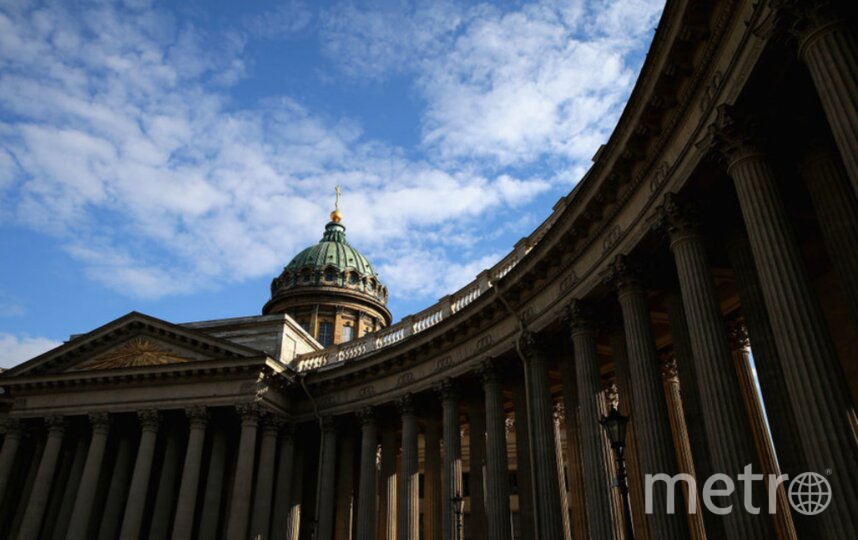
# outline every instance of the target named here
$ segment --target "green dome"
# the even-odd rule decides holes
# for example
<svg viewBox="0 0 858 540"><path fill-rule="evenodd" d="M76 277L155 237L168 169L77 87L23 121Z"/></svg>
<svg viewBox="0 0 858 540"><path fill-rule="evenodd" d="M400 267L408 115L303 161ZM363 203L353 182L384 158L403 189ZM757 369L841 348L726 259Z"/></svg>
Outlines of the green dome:
<svg viewBox="0 0 858 540"><path fill-rule="evenodd" d="M345 236L345 227L339 223L329 222L326 226L324 234L320 242L303 250L285 267L284 271L296 272L304 269L321 270L332 268L341 271L352 269L365 276L377 276L375 270L367 259L347 242Z"/></svg>

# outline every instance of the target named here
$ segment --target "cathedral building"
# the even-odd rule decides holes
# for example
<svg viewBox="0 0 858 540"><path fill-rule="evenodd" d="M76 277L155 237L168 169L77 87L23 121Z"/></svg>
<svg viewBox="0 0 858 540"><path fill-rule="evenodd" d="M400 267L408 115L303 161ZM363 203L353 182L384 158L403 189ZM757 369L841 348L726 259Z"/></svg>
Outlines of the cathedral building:
<svg viewBox="0 0 858 540"><path fill-rule="evenodd" d="M556 202L550 216L501 260L432 306L392 324L386 288L371 263L347 242L343 216L335 209L319 243L297 254L276 278L261 315L179 324L132 312L0 374L0 537L23 539L199 539L376 540L841 539L855 539L858 527L858 242L858 17L851 2L782 0L668 1L637 83L613 132L576 188ZM706 505L702 485L716 472L735 479L749 465L756 474L788 475L780 484L755 483L717 496L718 513ZM831 489L811 511L789 480L809 472ZM661 483L648 490L645 475L658 473L696 479L701 490Z"/></svg>

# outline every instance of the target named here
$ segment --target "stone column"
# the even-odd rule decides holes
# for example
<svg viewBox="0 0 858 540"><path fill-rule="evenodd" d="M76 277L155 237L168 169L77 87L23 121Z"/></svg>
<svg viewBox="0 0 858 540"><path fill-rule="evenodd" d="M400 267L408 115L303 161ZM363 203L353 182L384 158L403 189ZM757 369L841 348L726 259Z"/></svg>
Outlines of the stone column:
<svg viewBox="0 0 858 540"><path fill-rule="evenodd" d="M334 507L337 473L336 469L337 455L337 434L336 423L332 417L324 417L322 428L322 438L321 467L322 467L319 498L319 516L317 516L318 530L318 540L332 540L334 529Z"/></svg>
<svg viewBox="0 0 858 540"><path fill-rule="evenodd" d="M251 538L262 540L270 539L269 530L273 500L275 465L275 458L278 434L280 423L279 419L270 415L265 417L263 424L259 461L257 465L256 486L253 501L253 507L251 523Z"/></svg>
<svg viewBox="0 0 858 540"><path fill-rule="evenodd" d="M441 502L443 536L444 540L457 540L458 525L452 502L454 497L463 495L461 455L461 446L458 401L458 397L451 379L446 379L438 388L442 404L443 414L443 439L444 491Z"/></svg>
<svg viewBox="0 0 858 540"><path fill-rule="evenodd" d="M86 460L71 517L66 538L70 540L85 539L89 537L90 522L92 517L97 489L109 433L110 419L107 413L89 414L92 431L92 435Z"/></svg>
<svg viewBox="0 0 858 540"><path fill-rule="evenodd" d="M295 459L295 448L294 425L288 422L281 427L279 447L277 481L275 488L274 509L271 535L274 540L287 540L289 516L292 500L291 486L294 475Z"/></svg>
<svg viewBox="0 0 858 540"><path fill-rule="evenodd" d="M510 494L506 431L506 415L503 404L502 386L500 374L491 360L485 360L480 369L485 397L486 437L486 511L489 540L510 540L512 536L510 517Z"/></svg>
<svg viewBox="0 0 858 540"><path fill-rule="evenodd" d="M183 540L192 538L200 475L200 471L205 440L208 415L205 407L192 407L185 410L189 423L189 435L183 468L172 535L173 540Z"/></svg>
<svg viewBox="0 0 858 540"><path fill-rule="evenodd" d="M303 500L303 482L304 474L305 452L303 446L298 446L295 450L295 464L291 492L291 505L289 511L288 540L299 540L301 529L301 523Z"/></svg>
<svg viewBox="0 0 858 540"><path fill-rule="evenodd" d="M442 540L442 522L441 515L442 493L440 445L441 436L439 422L434 418L426 418L424 422L425 471L424 480L424 536L426 540Z"/></svg>
<svg viewBox="0 0 858 540"><path fill-rule="evenodd" d="M799 56L807 65L838 147L849 175L854 192L858 194L858 139L855 135L858 131L858 41L847 17L835 11L838 3L818 1L791 2L794 27L799 38Z"/></svg>
<svg viewBox="0 0 858 540"><path fill-rule="evenodd" d="M567 313L574 349L579 414L584 472L584 480L587 496L586 503L590 537L595 540L612 540L611 508L607 486L604 480L606 465L602 448L602 437L598 404L602 391L596 343L596 330L591 318L589 307L582 300L574 300L568 307Z"/></svg>
<svg viewBox="0 0 858 540"><path fill-rule="evenodd" d="M143 519L151 470L158 430L160 422L160 414L154 410L146 410L138 413L141 429L141 436L130 486L120 534L121 540L134 540L139 538Z"/></svg>
<svg viewBox="0 0 858 540"><path fill-rule="evenodd" d="M355 443L354 436L349 430L339 435L340 442L338 452L336 499L334 538L350 539L352 535L355 500L354 479Z"/></svg>
<svg viewBox="0 0 858 540"><path fill-rule="evenodd" d="M686 313L705 429L715 471L734 477L743 471L744 465L753 464L755 473L760 471L750 428L745 414L738 382L731 355L725 327L705 246L690 212L673 194L668 194L659 210L659 222L667 231L670 237L670 248L674 255L684 308ZM728 536L735 538L753 538L770 537L774 532L769 514L754 515L743 511L733 511L722 518ZM736 508L743 508L742 493L737 490L728 500ZM723 498L724 507L729 502Z"/></svg>
<svg viewBox="0 0 858 540"><path fill-rule="evenodd" d="M555 451L553 423L553 407L549 388L547 356L539 337L531 333L526 333L521 336L520 348L526 360L526 364L529 395L528 414L533 449L535 506L539 538L547 540L563 538L563 531L559 488L556 470L557 457Z"/></svg>
<svg viewBox="0 0 858 540"><path fill-rule="evenodd" d="M737 289L749 336L753 340L754 358L761 392L764 400L770 410L778 412L769 417L768 421L777 452L781 470L791 477L808 470L808 465L800 444L801 433L798 427L794 409L789 397L781 361L775 342L776 341L765 305L761 286L757 273L749 240L743 232L735 231L727 238L727 251L735 276Z"/></svg>
<svg viewBox="0 0 858 540"><path fill-rule="evenodd" d="M728 159L728 174L733 178L751 245L788 390L801 434L801 443L811 471L838 470L830 479L834 492L843 496L833 497L831 507L821 515L825 531L831 538L851 536L858 526L858 447L849 417L854 411L854 405L818 299L808 278L801 254L778 190L778 182L767 157L729 108L721 108L717 125L724 139L723 150Z"/></svg>
<svg viewBox="0 0 858 540"><path fill-rule="evenodd" d="M569 506L566 487L564 455L562 445L561 426L564 420L565 412L562 402L556 402L553 407L553 417L552 421L555 450L555 454L557 457L555 468L560 488L560 500L561 516L563 531L563 539L570 540L572 532L570 518L568 510Z"/></svg>
<svg viewBox="0 0 858 540"><path fill-rule="evenodd" d="M111 540L117 537L120 531L122 516L128 492L128 488L131 477L133 464L133 451L131 438L127 435L120 435L116 458L112 473L103 515L98 534L99 540ZM74 464L68 481L78 483L81 475L74 475ZM82 473L83 459L80 459L80 470ZM77 449L74 462L78 462Z"/></svg>
<svg viewBox="0 0 858 540"><path fill-rule="evenodd" d="M468 536L472 538L485 538L487 533L486 512L485 502L487 495L483 493L486 444L486 414L484 403L472 402L468 404L467 411L469 427L469 483L470 511Z"/></svg>
<svg viewBox="0 0 858 540"><path fill-rule="evenodd" d="M260 411L257 405L253 403L247 403L236 406L241 419L241 432L238 447L234 481L232 490L227 529L227 539L239 539L247 536L253 481L255 450Z"/></svg>
<svg viewBox="0 0 858 540"><path fill-rule="evenodd" d="M854 191L850 185L842 162L833 149L825 145L817 143L813 146L800 163L800 172L808 189L825 244L844 294L847 299L854 322L858 323L858 200Z"/></svg>
<svg viewBox="0 0 858 540"><path fill-rule="evenodd" d="M376 463L378 431L375 415L371 408L365 408L358 413L361 423L362 434L359 481L359 495L357 513L356 540L374 540L376 533L376 477Z"/></svg>
<svg viewBox="0 0 858 540"><path fill-rule="evenodd" d="M397 401L402 423L401 496L399 506L399 540L419 540L419 481L418 458L418 433L417 418L412 397L409 393Z"/></svg>
<svg viewBox="0 0 858 540"><path fill-rule="evenodd" d="M1 453L0 454L0 505L4 502L13 465L18 452L23 434L19 420L15 419L5 419L5 435Z"/></svg>
<svg viewBox="0 0 858 540"><path fill-rule="evenodd" d="M688 486L683 482L682 487L686 502L690 496L695 496L697 512L688 514L688 526L692 540L703 540L707 538L703 517L704 511L699 495L699 489L703 484L701 480L696 474L694 466L693 455L685 423L685 419L676 362L673 358L663 359L661 367L663 380L663 386L666 399L678 466L678 472L692 476L698 481L698 490L696 496L688 493Z"/></svg>
<svg viewBox="0 0 858 540"><path fill-rule="evenodd" d="M632 403L633 385L626 344L625 330L621 327L610 329L608 338L611 345L617 391L617 408L622 414L630 417L627 429L625 455L630 504L636 540L650 540L650 529L645 511L644 490L644 475L639 456L636 421L635 416L631 414L633 408ZM609 459L614 463L614 458L612 454Z"/></svg>
<svg viewBox="0 0 858 540"><path fill-rule="evenodd" d="M34 483L26 508L18 537L22 540L33 540L38 538L46 508L66 428L65 419L59 416L51 416L44 419L48 429L47 441L40 460Z"/></svg>
<svg viewBox="0 0 858 540"><path fill-rule="evenodd" d="M518 513L520 534L521 538L536 538L536 526L534 512L534 504L532 476L530 431L527 410L527 394L522 375L513 383L513 395L516 459L516 472L518 483Z"/></svg>
<svg viewBox="0 0 858 540"><path fill-rule="evenodd" d="M222 428L217 428L217 424L213 423L212 445L204 491L202 512L200 521L198 538L217 538L219 530L218 526L220 519L221 502L223 498L223 493L226 453L226 435Z"/></svg>
<svg viewBox="0 0 858 540"><path fill-rule="evenodd" d="M149 534L150 538L154 539L167 538L169 535L177 481L176 479L182 452L180 436L177 432L177 426L173 425L171 429L166 429L166 445L157 487Z"/></svg>
<svg viewBox="0 0 858 540"><path fill-rule="evenodd" d="M17 490L18 498L18 502L14 510L14 514L8 517L12 519L9 537L17 538L27 509L29 500L35 485L36 478L46 444L46 440L41 429L34 429L30 434L30 438L34 439L32 445L28 449L28 455L26 455L22 468L26 470L26 474L23 485Z"/></svg>
<svg viewBox="0 0 858 540"><path fill-rule="evenodd" d="M589 538L586 510L586 493L584 485L584 476L580 435L580 427L578 407L578 399L574 369L574 360L571 351L567 351L567 358L560 362L560 368L563 391L564 415L564 430L566 439L565 454L566 459L569 490L569 506L572 534L572 540L585 540Z"/></svg>
<svg viewBox="0 0 858 540"><path fill-rule="evenodd" d="M734 322L731 328L731 344L735 364L749 420L752 426L756 445L763 473L767 475L777 475L782 474L780 470L766 423L766 416L757 389L750 360L749 343L746 328L740 323ZM786 486L778 485L776 493L776 513L774 517L777 537L783 540L793 540L797 538L796 530L791 518L791 509L787 499Z"/></svg>
<svg viewBox="0 0 858 540"><path fill-rule="evenodd" d="M397 512L397 485L396 462L398 445L397 444L395 426L387 424L383 427L382 431L379 496L379 507L378 511L379 525L377 532L379 540L395 540L396 536Z"/></svg>
<svg viewBox="0 0 858 540"><path fill-rule="evenodd" d="M627 356L630 379L635 381L633 392L629 386L633 415L635 441L639 459L638 482L642 483L645 474L666 473L672 477L677 471L668 415L650 318L650 310L640 270L624 256L618 256L610 267L606 279L616 287L622 310L627 350ZM667 513L666 504L669 487L660 482L652 491L653 512L647 516L651 536L655 538L686 538L688 534L686 519L683 512Z"/></svg>

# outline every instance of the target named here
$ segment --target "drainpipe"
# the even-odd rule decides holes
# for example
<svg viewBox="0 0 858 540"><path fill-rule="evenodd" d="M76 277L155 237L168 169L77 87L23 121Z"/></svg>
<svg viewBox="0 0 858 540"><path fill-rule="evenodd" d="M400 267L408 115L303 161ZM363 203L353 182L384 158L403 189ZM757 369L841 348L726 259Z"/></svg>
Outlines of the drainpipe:
<svg viewBox="0 0 858 540"><path fill-rule="evenodd" d="M530 393L528 372L525 357L521 349L521 339L527 330L526 323L521 316L518 315L502 294L497 282L489 282L490 285L498 298L509 313L517 320L519 327L519 332L515 342L515 348L518 356L523 368L525 392L525 399L528 408L530 403ZM529 466L531 478L531 494L532 506L534 513L533 520L535 537L540 539L539 520L536 514L536 505L534 484L536 480L535 474L534 453L534 448L532 419L528 413L528 411L524 411L527 418L529 459Z"/></svg>

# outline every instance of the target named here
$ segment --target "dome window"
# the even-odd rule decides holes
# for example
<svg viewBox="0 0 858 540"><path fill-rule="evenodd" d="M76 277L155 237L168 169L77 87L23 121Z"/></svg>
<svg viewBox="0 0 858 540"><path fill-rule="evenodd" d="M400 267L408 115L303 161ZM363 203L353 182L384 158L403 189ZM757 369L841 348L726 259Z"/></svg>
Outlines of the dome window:
<svg viewBox="0 0 858 540"><path fill-rule="evenodd" d="M329 282L334 281L335 277L334 272L331 270L327 270L324 275L324 279Z"/></svg>
<svg viewBox="0 0 858 540"><path fill-rule="evenodd" d="M358 280L357 275L353 273L349 274L349 283L353 285L357 284Z"/></svg>

